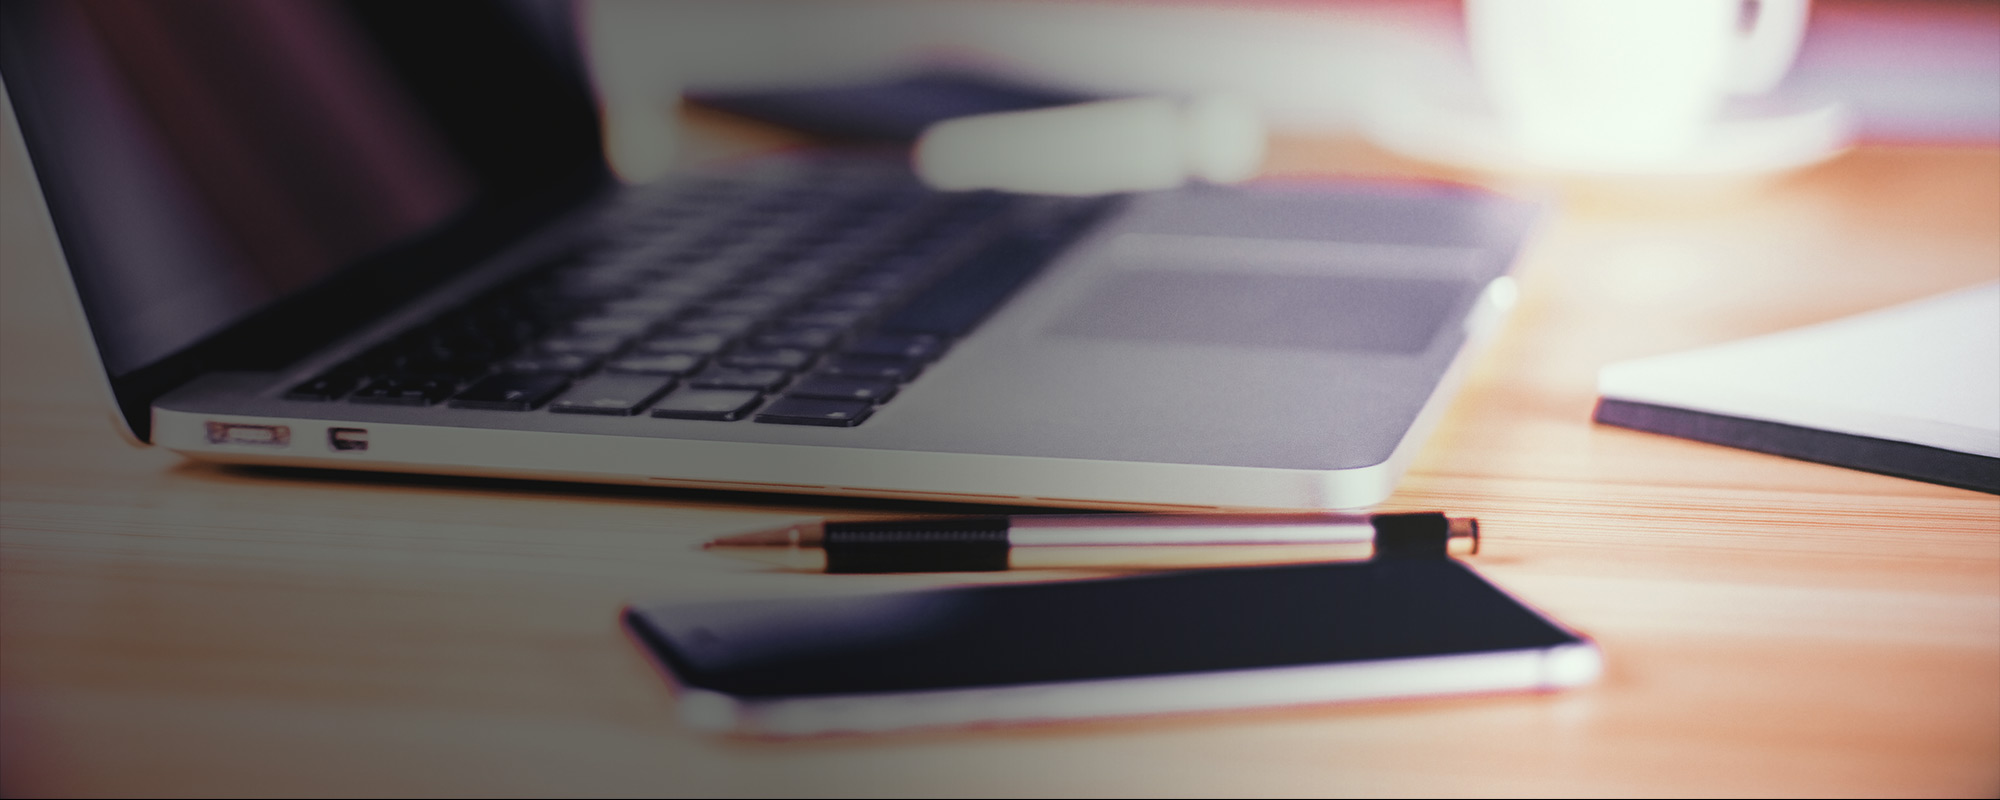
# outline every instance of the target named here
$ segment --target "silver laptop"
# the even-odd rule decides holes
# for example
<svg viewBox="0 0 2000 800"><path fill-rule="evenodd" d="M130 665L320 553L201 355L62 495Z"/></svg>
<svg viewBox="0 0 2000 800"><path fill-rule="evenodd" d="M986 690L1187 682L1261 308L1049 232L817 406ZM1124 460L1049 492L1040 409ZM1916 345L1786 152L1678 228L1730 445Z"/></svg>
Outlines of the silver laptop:
<svg viewBox="0 0 2000 800"><path fill-rule="evenodd" d="M1480 341L1495 330L1514 296L1508 272L1537 209L1473 189L1422 183L1268 182L1087 199L925 191L896 157L841 151L782 154L626 188L605 170L591 97L559 21L536 4L247 3L81 4L29 0L0 4L0 70L123 424L135 439L209 461L1019 504L1205 508L1363 508L1387 498Z"/></svg>

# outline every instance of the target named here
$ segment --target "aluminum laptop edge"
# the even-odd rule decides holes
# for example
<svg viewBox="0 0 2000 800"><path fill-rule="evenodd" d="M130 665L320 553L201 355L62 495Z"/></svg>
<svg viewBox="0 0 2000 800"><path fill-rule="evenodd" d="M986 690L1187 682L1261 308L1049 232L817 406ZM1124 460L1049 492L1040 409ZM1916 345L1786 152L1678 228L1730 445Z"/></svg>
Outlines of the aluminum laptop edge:
<svg viewBox="0 0 2000 800"><path fill-rule="evenodd" d="M201 267L201 243L227 236L110 231L106 220L137 219L136 227L198 227L157 200L193 193L214 200L216 181L184 163L204 144L173 133L106 137L102 123L147 111L115 97L120 56L105 46L79 56L68 47L82 30L110 43L135 34L47 3L6 4L4 77L17 120L124 426L135 439L205 461L915 499L1112 508L1362 508L1385 500L1442 412L1478 346L1496 331L1515 297L1510 270L1540 211L1532 204L1464 187L1430 183L1278 181L1136 194L1075 241L989 317L859 425L843 428L624 416L287 400L287 389L592 236L604 208L629 195L604 171L587 87L499 4L454 22L459 42L447 60L396 48L432 32L421 13L356 2L342 36L368 38L393 63L370 80L403 82L402 118L429 122L403 154L444 151L459 171L424 184L400 172L382 180L407 210L400 218L362 203L343 232L321 272L227 292L200 289L224 271ZM463 66L507 62L514 93L482 106ZM166 286L131 240L179 242ZM165 148L181 160L146 175L110 168ZM367 181L304 171L246 178L269 181ZM220 229L257 232L255 213L240 208ZM743 168L781 176L792 167L781 161ZM166 335L134 338L148 324L165 325ZM139 319L168 305L167 323ZM505 120L545 119L527 131Z"/></svg>

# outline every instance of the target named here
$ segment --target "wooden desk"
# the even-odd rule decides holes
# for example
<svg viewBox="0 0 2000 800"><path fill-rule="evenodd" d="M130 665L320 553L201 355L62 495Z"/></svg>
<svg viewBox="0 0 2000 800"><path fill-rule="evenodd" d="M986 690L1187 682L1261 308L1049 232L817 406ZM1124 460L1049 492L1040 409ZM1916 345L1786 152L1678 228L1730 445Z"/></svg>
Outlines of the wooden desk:
<svg viewBox="0 0 2000 800"><path fill-rule="evenodd" d="M2000 790L2000 498L1590 424L1595 370L1603 363L1814 322L2000 276L2000 149L1868 149L1753 191L1647 202L1580 192L1525 261L1523 304L1391 504L1478 515L1491 535L1478 567L1505 587L1600 639L1610 665L1601 686L1563 694L1430 700L1013 729L783 743L712 739L677 728L664 686L619 633L613 617L624 600L820 591L848 577L770 575L689 550L707 536L801 515L883 509L876 504L508 482L230 471L126 446L111 433L61 298L56 260L21 192L25 175L6 141L0 292L0 777L8 794L1670 794L1991 795ZM1426 173L1352 144L1288 144L1278 170Z"/></svg>

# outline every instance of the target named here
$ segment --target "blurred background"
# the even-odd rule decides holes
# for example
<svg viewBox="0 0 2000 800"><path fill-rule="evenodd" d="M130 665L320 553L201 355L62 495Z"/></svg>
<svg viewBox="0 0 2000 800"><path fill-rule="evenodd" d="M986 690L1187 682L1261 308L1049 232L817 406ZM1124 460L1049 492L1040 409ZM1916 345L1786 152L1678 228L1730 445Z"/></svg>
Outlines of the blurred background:
<svg viewBox="0 0 2000 800"><path fill-rule="evenodd" d="M1281 0L1242 3L986 1L903 2L647 2L643 0L594 0L577 7L581 35L602 101L613 113L612 135L631 139L613 154L639 170L672 136L654 112L686 90L713 91L858 83L929 67L973 70L1102 95L1223 92L1253 99L1279 134L1365 134L1388 149L1453 161L1437 144L1414 141L1441 127L1475 125L1493 113L1469 59L1463 6L1451 0L1404 2ZM1908 143L2000 140L2000 2L1820 0L1812 8L1794 66L1772 92L1729 101L1724 118L1779 115L1809 108L1838 107L1848 136L1864 141Z"/></svg>

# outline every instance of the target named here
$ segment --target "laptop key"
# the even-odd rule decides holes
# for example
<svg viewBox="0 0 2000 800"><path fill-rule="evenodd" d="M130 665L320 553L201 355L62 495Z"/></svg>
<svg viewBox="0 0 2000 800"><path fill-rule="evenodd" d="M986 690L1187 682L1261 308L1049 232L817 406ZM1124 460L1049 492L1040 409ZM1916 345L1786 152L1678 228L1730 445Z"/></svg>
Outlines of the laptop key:
<svg viewBox="0 0 2000 800"><path fill-rule="evenodd" d="M602 360L602 356L574 354L539 354L518 357L507 360L501 366L505 371L519 373L554 373L574 376L590 371Z"/></svg>
<svg viewBox="0 0 2000 800"><path fill-rule="evenodd" d="M762 315L771 313L790 302L788 298L774 295L748 295L720 299L706 304L707 310L720 314Z"/></svg>
<svg viewBox="0 0 2000 800"><path fill-rule="evenodd" d="M857 356L927 361L936 358L945 349L945 342L937 337L921 334L876 334L865 337L842 348L842 352Z"/></svg>
<svg viewBox="0 0 2000 800"><path fill-rule="evenodd" d="M718 352L728 345L730 338L719 333L691 333L666 335L649 339L641 343L640 349L653 353L674 353L696 355L711 355Z"/></svg>
<svg viewBox="0 0 2000 800"><path fill-rule="evenodd" d="M683 353L667 353L665 354L642 354L632 355L612 361L605 366L608 371L620 373L682 376L697 369L705 360L703 356Z"/></svg>
<svg viewBox="0 0 2000 800"><path fill-rule="evenodd" d="M709 295L720 286L720 282L700 279L674 278L648 285L635 297L628 301L613 301L612 305L628 303L635 307L646 304L656 307L673 306L670 311L679 311L698 298Z"/></svg>
<svg viewBox="0 0 2000 800"><path fill-rule="evenodd" d="M450 396L457 387L456 381L448 378L388 376L377 378L349 397L349 402L371 404L425 406L432 405Z"/></svg>
<svg viewBox="0 0 2000 800"><path fill-rule="evenodd" d="M373 347L341 366L346 370L376 374L413 375L432 375L441 362L436 356L410 351L407 342L395 341Z"/></svg>
<svg viewBox="0 0 2000 800"><path fill-rule="evenodd" d="M413 359L403 362L401 367L392 371L407 374L419 374L443 378L448 377L461 382L473 379L488 373L493 356L489 354L482 358L442 359L427 357Z"/></svg>
<svg viewBox="0 0 2000 800"><path fill-rule="evenodd" d="M613 315L664 318L680 312L688 307L690 300L680 297L644 295L637 297L613 301L604 306L606 312Z"/></svg>
<svg viewBox="0 0 2000 800"><path fill-rule="evenodd" d="M883 290L847 289L814 300L814 308L833 310L849 310L866 313L887 302L891 293Z"/></svg>
<svg viewBox="0 0 2000 800"><path fill-rule="evenodd" d="M780 327L790 329L806 329L821 328L844 329L854 325L867 316L865 312L849 309L814 308L784 317L780 322Z"/></svg>
<svg viewBox="0 0 2000 800"><path fill-rule="evenodd" d="M755 417L755 422L764 423L808 425L838 427L851 427L859 424L873 413L873 403L865 402L787 397L773 402Z"/></svg>
<svg viewBox="0 0 2000 800"><path fill-rule="evenodd" d="M313 378L288 389L282 397L291 400L324 401L336 400L353 390L360 382L361 376L352 374L328 373Z"/></svg>
<svg viewBox="0 0 2000 800"><path fill-rule="evenodd" d="M536 351L541 354L557 355L566 354L589 356L605 356L620 349L626 341L625 337L610 335L576 335L551 337L537 344Z"/></svg>
<svg viewBox="0 0 2000 800"><path fill-rule="evenodd" d="M740 314L695 315L678 321L673 326L680 333L713 333L733 337L747 333L762 321L759 315Z"/></svg>
<svg viewBox="0 0 2000 800"><path fill-rule="evenodd" d="M789 370L798 370L813 361L814 354L807 350L782 348L780 349L755 349L741 350L724 356L719 360L722 364L733 367L750 368L769 368Z"/></svg>
<svg viewBox="0 0 2000 800"><path fill-rule="evenodd" d="M501 373L484 377L452 398L448 405L455 408L514 411L527 411L540 406L567 387L570 379L567 375L544 373Z"/></svg>
<svg viewBox="0 0 2000 800"><path fill-rule="evenodd" d="M578 383L549 406L551 412L562 413L628 416L635 414L673 386L675 382L671 377L629 374L603 374Z"/></svg>
<svg viewBox="0 0 2000 800"><path fill-rule="evenodd" d="M571 323L571 330L576 334L584 336L628 337L645 333L656 324L655 318L649 316L608 314L581 318Z"/></svg>
<svg viewBox="0 0 2000 800"><path fill-rule="evenodd" d="M839 331L830 329L818 328L801 329L778 331L757 336L751 342L758 347L767 348L818 350L829 346L839 338Z"/></svg>
<svg viewBox="0 0 2000 800"><path fill-rule="evenodd" d="M894 382L816 375L804 379L787 392L787 396L796 397L858 401L879 404L887 401L897 392L898 386Z"/></svg>
<svg viewBox="0 0 2000 800"><path fill-rule="evenodd" d="M703 388L752 390L762 392L772 391L785 383L789 373L780 369L752 369L712 366L691 378L691 385Z"/></svg>
<svg viewBox="0 0 2000 800"><path fill-rule="evenodd" d="M669 394L651 409L651 415L660 418L729 421L739 420L759 403L762 396L759 392L742 390L718 390L683 388Z"/></svg>
<svg viewBox="0 0 2000 800"><path fill-rule="evenodd" d="M819 368L818 373L832 376L899 383L909 382L923 369L921 364L899 360L864 357L844 356L831 359Z"/></svg>

